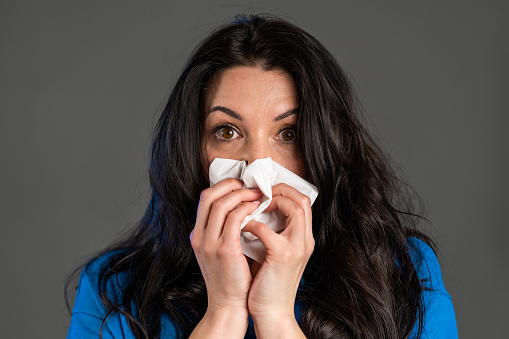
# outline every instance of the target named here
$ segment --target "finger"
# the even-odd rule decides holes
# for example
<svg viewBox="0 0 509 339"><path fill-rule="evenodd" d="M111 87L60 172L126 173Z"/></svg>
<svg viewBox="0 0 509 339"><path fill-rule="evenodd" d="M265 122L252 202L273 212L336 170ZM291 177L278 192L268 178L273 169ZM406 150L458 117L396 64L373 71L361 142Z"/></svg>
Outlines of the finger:
<svg viewBox="0 0 509 339"><path fill-rule="evenodd" d="M211 187L206 189L201 193L198 208L196 223L195 228L198 229L204 229L207 222L208 217L210 213L210 209L213 202L227 194L239 189L243 187L242 181L231 178L220 181Z"/></svg>
<svg viewBox="0 0 509 339"><path fill-rule="evenodd" d="M257 200L250 202L245 202L241 203L238 207L228 214L226 221L224 225L223 231L221 236L223 237L225 241L234 241L239 239L241 230L241 224L247 216L254 212L261 202Z"/></svg>
<svg viewBox="0 0 509 339"><path fill-rule="evenodd" d="M311 209L311 199L306 195L301 192L295 188L283 183L281 183L272 187L272 196L283 196L291 200L309 212Z"/></svg>
<svg viewBox="0 0 509 339"><path fill-rule="evenodd" d="M272 192L273 196L282 196L287 198L291 200L301 207L305 211L306 225L306 236L312 236L312 220L311 199L306 195L302 193L293 187L283 183L276 185L272 187Z"/></svg>
<svg viewBox="0 0 509 339"><path fill-rule="evenodd" d="M242 202L250 202L258 200L262 195L261 191L257 189L240 189L229 193L213 202L210 211L209 217L204 232L204 236L211 239L217 239L220 237L227 218L230 212L237 208ZM240 229L240 222L239 227Z"/></svg>
<svg viewBox="0 0 509 339"><path fill-rule="evenodd" d="M192 245L199 245L203 238L203 233L207 224L212 204L214 201L223 196L236 190L241 189L243 185L242 181L231 178L220 181L211 187L206 189L201 193L197 213L195 227L193 231L193 238Z"/></svg>
<svg viewBox="0 0 509 339"><path fill-rule="evenodd" d="M243 231L249 232L258 237L267 250L268 251L272 249L276 249L279 241L279 235L276 233L265 224L254 220L251 220L243 229Z"/></svg>
<svg viewBox="0 0 509 339"><path fill-rule="evenodd" d="M312 238L308 240L303 237L304 241L299 243L301 244L296 246L296 243L290 239L292 238L286 238L291 241L286 241L284 234L278 234L271 229L266 225L257 221L251 220L244 228L243 230L251 233L257 237L267 250L266 261L275 260L281 263L288 264L294 261L307 263L308 260L314 249L314 239Z"/></svg>
<svg viewBox="0 0 509 339"><path fill-rule="evenodd" d="M270 212L277 210L281 212L286 218L286 228L279 234L290 236L295 239L304 239L304 237L308 236L307 228L311 228L311 226L308 226L308 222L311 223L307 218L306 213L304 209L293 201L283 196L275 196L267 208L264 212Z"/></svg>

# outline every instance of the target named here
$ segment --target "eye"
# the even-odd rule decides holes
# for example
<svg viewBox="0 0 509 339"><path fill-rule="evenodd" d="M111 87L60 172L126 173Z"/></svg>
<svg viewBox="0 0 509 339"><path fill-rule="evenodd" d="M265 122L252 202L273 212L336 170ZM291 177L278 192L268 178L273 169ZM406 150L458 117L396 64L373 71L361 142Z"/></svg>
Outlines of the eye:
<svg viewBox="0 0 509 339"><path fill-rule="evenodd" d="M229 140L234 139L239 137L240 135L233 127L227 126L218 126L218 127L215 132L216 136L220 139L225 140Z"/></svg>
<svg viewBox="0 0 509 339"><path fill-rule="evenodd" d="M281 139L286 142L290 142L294 140L296 135L294 130L290 128L284 128L279 134L280 139Z"/></svg>

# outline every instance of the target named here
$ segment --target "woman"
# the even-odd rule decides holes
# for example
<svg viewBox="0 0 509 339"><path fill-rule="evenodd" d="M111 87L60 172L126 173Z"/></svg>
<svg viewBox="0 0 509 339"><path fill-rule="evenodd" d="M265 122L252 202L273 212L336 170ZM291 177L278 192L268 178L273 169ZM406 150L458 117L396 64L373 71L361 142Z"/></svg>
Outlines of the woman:
<svg viewBox="0 0 509 339"><path fill-rule="evenodd" d="M126 239L115 244L87 264L81 275L68 337L92 336L138 338L168 337L219 338L266 337L307 338L448 338L457 336L453 307L441 280L440 270L428 238L413 227L415 215L390 167L357 118L350 84L336 61L316 39L300 29L280 19L254 16L238 18L204 40L192 56L175 86L155 130L150 168L152 199L137 229ZM312 207L309 199L290 185L280 184L272 188L273 198L267 210L282 212L287 226L280 234L253 220L242 229L258 237L267 250L265 260L259 263L243 256L239 238L241 221L259 206L260 190L244 188L241 180L228 179L209 187L208 171L213 159L224 158L252 162L266 156L316 186L320 194Z"/></svg>

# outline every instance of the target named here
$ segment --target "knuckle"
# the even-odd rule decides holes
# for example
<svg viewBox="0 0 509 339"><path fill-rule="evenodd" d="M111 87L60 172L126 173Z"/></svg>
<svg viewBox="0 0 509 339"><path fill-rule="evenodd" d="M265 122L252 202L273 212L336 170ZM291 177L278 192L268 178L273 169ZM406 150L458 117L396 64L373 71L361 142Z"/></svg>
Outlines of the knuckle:
<svg viewBox="0 0 509 339"><path fill-rule="evenodd" d="M225 204L223 200L221 199L217 200L212 204L211 210L215 212L217 212L223 210Z"/></svg>
<svg viewBox="0 0 509 339"><path fill-rule="evenodd" d="M235 223L239 223L244 219L243 217L243 213L237 210L234 210L228 215L227 220L230 222Z"/></svg>
<svg viewBox="0 0 509 339"><path fill-rule="evenodd" d="M211 193L211 188L206 188L208 189L203 190L200 195L200 201L207 201Z"/></svg>
<svg viewBox="0 0 509 339"><path fill-rule="evenodd" d="M280 183L276 185L272 188L277 192L282 193L289 187L290 187L290 186L284 183Z"/></svg>
<svg viewBox="0 0 509 339"><path fill-rule="evenodd" d="M204 246L203 244L202 250L205 257L210 258L215 256L215 254L216 250L214 246L212 246L209 244L205 244Z"/></svg>
<svg viewBox="0 0 509 339"><path fill-rule="evenodd" d="M225 179L225 183L229 186L239 186L240 184L239 180L237 180L233 178L227 178L229 179Z"/></svg>
<svg viewBox="0 0 509 339"><path fill-rule="evenodd" d="M198 249L198 245L196 240L192 239L191 242L191 246L194 251L196 251Z"/></svg>
<svg viewBox="0 0 509 339"><path fill-rule="evenodd" d="M194 250L196 250L200 247L200 243L201 244L199 235L198 235L195 233L194 232L191 238L191 245Z"/></svg>
<svg viewBox="0 0 509 339"><path fill-rule="evenodd" d="M217 256L220 258L228 258L230 255L230 249L226 246L222 245L224 246L219 246L217 250Z"/></svg>
<svg viewBox="0 0 509 339"><path fill-rule="evenodd" d="M311 206L311 200L308 196L304 195L300 198L300 202L301 206L307 207Z"/></svg>

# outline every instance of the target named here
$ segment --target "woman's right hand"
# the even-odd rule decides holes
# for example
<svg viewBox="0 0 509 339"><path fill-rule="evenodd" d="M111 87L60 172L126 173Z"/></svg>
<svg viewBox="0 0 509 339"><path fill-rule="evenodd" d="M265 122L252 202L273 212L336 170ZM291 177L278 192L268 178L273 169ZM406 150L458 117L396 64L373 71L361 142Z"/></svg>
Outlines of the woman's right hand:
<svg viewBox="0 0 509 339"><path fill-rule="evenodd" d="M233 179L226 179L203 191L200 198L195 227L190 236L192 246L206 284L208 300L208 306L204 317L195 329L191 337L244 337L247 328L248 316L247 300L252 279L248 263L242 252L240 241L240 225L247 215L253 212L260 204L258 200L263 194L257 189L244 189L241 181Z"/></svg>

